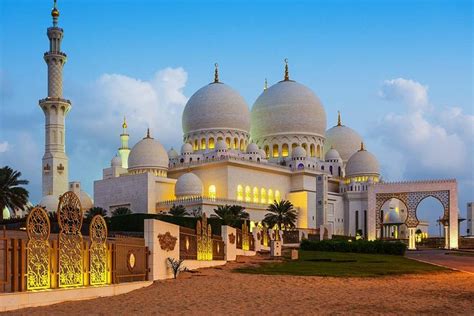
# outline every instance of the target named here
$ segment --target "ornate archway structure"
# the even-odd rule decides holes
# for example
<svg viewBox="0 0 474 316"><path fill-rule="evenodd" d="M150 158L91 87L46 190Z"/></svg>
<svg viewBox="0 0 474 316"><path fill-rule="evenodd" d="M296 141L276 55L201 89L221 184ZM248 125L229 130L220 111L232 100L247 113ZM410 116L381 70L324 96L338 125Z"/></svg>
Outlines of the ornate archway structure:
<svg viewBox="0 0 474 316"><path fill-rule="evenodd" d="M458 248L458 223L457 200L457 182L453 179L447 180L418 181L408 182L376 183L368 187L368 236L369 240L374 240L381 237L382 218L381 217L381 209L384 203L390 199L395 198L403 202L407 207L407 217L405 223L407 225L409 234L409 249L416 249L415 240L415 230L419 222L416 214L416 210L420 202L424 199L431 196L439 200L443 207L444 211L442 221L444 226L445 238L445 249L454 249Z"/></svg>

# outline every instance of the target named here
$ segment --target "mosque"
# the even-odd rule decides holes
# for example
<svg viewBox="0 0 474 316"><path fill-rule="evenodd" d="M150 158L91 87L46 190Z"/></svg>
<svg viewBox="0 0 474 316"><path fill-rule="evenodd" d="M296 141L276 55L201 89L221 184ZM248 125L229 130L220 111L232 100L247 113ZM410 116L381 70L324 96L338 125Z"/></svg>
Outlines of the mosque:
<svg viewBox="0 0 474 316"><path fill-rule="evenodd" d="M65 119L73 104L62 96L62 70L67 58L60 48L64 30L56 25L60 13L53 10L53 25L47 32L51 48L44 56L48 69L48 97L38 102L45 115L45 152L42 165L43 185L43 198L40 204L51 210L55 210L59 195L69 190L77 191L86 209L94 206L101 207L110 212L119 207L128 207L135 213L155 213L167 211L174 205L182 205L189 210L200 209L209 215L220 205L241 205L247 210L254 225L264 218L268 205L278 200L290 200L298 214L296 226L301 229L323 229L335 235L362 235L373 239L377 228L377 237L412 238L416 229L426 232L427 222L412 220L412 206L400 201L388 200L381 207L381 217L369 212L371 191L382 183L378 159L369 149L358 132L343 123L340 113L335 125L328 129L326 112L323 104L313 90L291 78L287 59L281 81L264 89L250 108L238 91L221 81L216 63L212 82L203 86L189 98L182 115L183 143L179 151L173 148L166 150L151 130L143 131L143 138L130 148L126 121L124 120L120 137L120 147L108 166L104 168L102 178L94 182L93 201L80 187L80 182L68 182L68 160L65 149ZM457 234L457 219L449 222L452 227L448 234ZM384 188L400 188L400 184L385 184ZM447 186L442 179L432 183Z"/></svg>

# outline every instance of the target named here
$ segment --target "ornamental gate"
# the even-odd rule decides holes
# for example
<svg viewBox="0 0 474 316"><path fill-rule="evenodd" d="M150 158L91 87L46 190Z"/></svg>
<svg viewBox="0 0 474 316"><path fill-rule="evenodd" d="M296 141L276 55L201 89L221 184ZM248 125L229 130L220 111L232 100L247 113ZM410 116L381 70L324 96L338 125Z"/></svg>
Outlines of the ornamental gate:
<svg viewBox="0 0 474 316"><path fill-rule="evenodd" d="M420 181L408 182L386 183L377 183L369 187L368 194L368 237L370 241L381 237L382 222L381 211L383 204L387 201L393 198L400 200L407 206L407 215L405 223L408 228L409 238L409 245L408 249L415 250L416 246L415 230L419 223L416 212L416 210L421 201L428 197L433 197L440 201L444 210L441 222L444 226L445 238L445 249L452 249L458 248L458 224L457 201L457 185L456 180L441 180L437 181Z"/></svg>

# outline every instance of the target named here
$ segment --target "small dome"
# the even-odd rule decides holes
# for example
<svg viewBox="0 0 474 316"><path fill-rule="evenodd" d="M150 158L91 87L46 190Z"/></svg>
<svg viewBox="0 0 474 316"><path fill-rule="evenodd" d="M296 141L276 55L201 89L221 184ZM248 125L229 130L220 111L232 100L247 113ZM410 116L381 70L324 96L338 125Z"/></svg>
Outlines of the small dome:
<svg viewBox="0 0 474 316"><path fill-rule="evenodd" d="M79 197L83 211L84 212L85 212L91 208L93 207L93 201L91 197L84 191L80 191L79 196Z"/></svg>
<svg viewBox="0 0 474 316"><path fill-rule="evenodd" d="M260 149L260 151L259 152L262 158L266 158L266 153L264 149Z"/></svg>
<svg viewBox="0 0 474 316"><path fill-rule="evenodd" d="M56 212L58 207L59 199L57 196L51 195L47 195L43 197L39 203L39 207L40 206L44 207L47 211L52 212Z"/></svg>
<svg viewBox="0 0 474 316"><path fill-rule="evenodd" d="M189 172L182 175L178 178L175 187L175 195L178 199L180 197L195 196L202 196L203 190L203 186L202 182L198 176L193 173Z"/></svg>
<svg viewBox="0 0 474 316"><path fill-rule="evenodd" d="M303 85L293 81L290 80L286 81L282 81L266 89L257 99L252 107L251 116L251 133L252 139L257 140L274 135L303 134L324 137L326 128L326 113L320 100L310 89Z"/></svg>
<svg viewBox="0 0 474 316"><path fill-rule="evenodd" d="M374 155L363 148L363 144L362 142L361 149L351 156L348 161L346 167L346 177L359 176L367 176L374 175L379 176L379 164L377 159Z"/></svg>
<svg viewBox="0 0 474 316"><path fill-rule="evenodd" d="M227 150L227 145L225 141L223 140L218 140L215 146L216 151L217 150Z"/></svg>
<svg viewBox="0 0 474 316"><path fill-rule="evenodd" d="M192 154L193 152L193 148L191 144L190 143L186 143L182 145L181 150L181 154Z"/></svg>
<svg viewBox="0 0 474 316"><path fill-rule="evenodd" d="M259 153L260 151L259 147L255 143L251 143L247 145L246 152L249 153Z"/></svg>
<svg viewBox="0 0 474 316"><path fill-rule="evenodd" d="M332 148L326 153L325 159L326 161L333 160L341 160L341 157L339 153L336 149Z"/></svg>
<svg viewBox="0 0 474 316"><path fill-rule="evenodd" d="M296 146L292 151L292 158L305 158L307 156L306 152L304 148L300 146Z"/></svg>
<svg viewBox="0 0 474 316"><path fill-rule="evenodd" d="M347 162L350 157L359 150L359 147L362 141L362 137L354 130L346 126L341 124L339 116L339 121L337 125L333 127L326 131L325 148L333 148L337 150L341 157L344 162Z"/></svg>
<svg viewBox="0 0 474 316"><path fill-rule="evenodd" d="M206 85L193 94L186 104L182 118L182 127L185 134L196 131L219 129L232 130L237 130L249 132L250 126L250 119L249 108L242 96L236 91L227 85L219 82Z"/></svg>
<svg viewBox="0 0 474 316"><path fill-rule="evenodd" d="M385 224L397 224L404 223L405 220L403 219L400 213L401 212L394 209L389 210L391 211L385 213L384 215L383 222Z"/></svg>
<svg viewBox="0 0 474 316"><path fill-rule="evenodd" d="M111 167L121 167L122 165L121 157L117 155L118 156L113 157L113 159L111 161Z"/></svg>
<svg viewBox="0 0 474 316"><path fill-rule="evenodd" d="M160 142L152 138L148 135L137 143L132 149L129 156L128 163L129 166L128 171L135 171L155 169L168 169L168 165L169 161L168 155L165 149Z"/></svg>
<svg viewBox="0 0 474 316"><path fill-rule="evenodd" d="M168 155L169 159L173 159L178 158L179 155L177 151L172 147L168 152Z"/></svg>

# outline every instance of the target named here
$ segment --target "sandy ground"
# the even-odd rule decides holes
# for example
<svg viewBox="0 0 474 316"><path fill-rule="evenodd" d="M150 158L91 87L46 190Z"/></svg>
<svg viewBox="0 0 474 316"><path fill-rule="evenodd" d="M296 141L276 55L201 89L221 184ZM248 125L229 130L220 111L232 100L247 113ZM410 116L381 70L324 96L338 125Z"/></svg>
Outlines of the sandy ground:
<svg viewBox="0 0 474 316"><path fill-rule="evenodd" d="M11 313L18 315L183 315L221 315L225 314L238 315L249 314L253 315L342 314L449 314L474 315L474 276L460 272L450 272L427 275L411 275L395 277L369 278L345 278L250 275L229 272L235 267L262 262L261 258L239 258L237 263L232 263L220 268L203 269L194 273L183 273L178 280L169 280L156 282L149 287L119 296L83 301L68 302L46 307L25 309Z"/></svg>

